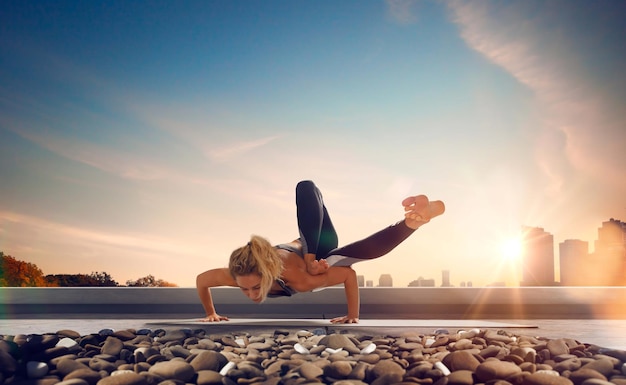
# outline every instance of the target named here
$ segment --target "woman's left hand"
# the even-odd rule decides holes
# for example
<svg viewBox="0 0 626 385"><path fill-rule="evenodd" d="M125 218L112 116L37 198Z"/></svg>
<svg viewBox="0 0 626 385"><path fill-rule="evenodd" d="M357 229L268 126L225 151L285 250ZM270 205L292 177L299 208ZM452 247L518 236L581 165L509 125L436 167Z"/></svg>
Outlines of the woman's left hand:
<svg viewBox="0 0 626 385"><path fill-rule="evenodd" d="M307 272L312 275L317 275L325 273L329 269L329 265L327 261L323 259L321 260L316 260L308 261L307 264Z"/></svg>
<svg viewBox="0 0 626 385"><path fill-rule="evenodd" d="M341 316L343 317L337 317L330 320L331 323L345 323L349 324L353 323L357 323L359 322L359 318L357 317Z"/></svg>

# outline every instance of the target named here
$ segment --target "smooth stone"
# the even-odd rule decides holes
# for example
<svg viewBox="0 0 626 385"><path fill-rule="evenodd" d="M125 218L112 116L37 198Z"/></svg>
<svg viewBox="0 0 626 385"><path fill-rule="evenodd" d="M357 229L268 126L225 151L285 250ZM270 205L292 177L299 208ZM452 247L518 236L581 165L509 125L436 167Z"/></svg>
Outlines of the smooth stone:
<svg viewBox="0 0 626 385"><path fill-rule="evenodd" d="M148 381L146 377L134 372L126 372L118 374L105 377L98 381L96 385L148 385Z"/></svg>
<svg viewBox="0 0 626 385"><path fill-rule="evenodd" d="M615 385L615 383L611 381L607 381L599 379L594 379L596 378L592 379L588 379L584 381L583 382L581 385Z"/></svg>
<svg viewBox="0 0 626 385"><path fill-rule="evenodd" d="M191 353L189 350L180 345L177 345L169 347L169 351L171 352L174 357L179 357L184 358L188 357Z"/></svg>
<svg viewBox="0 0 626 385"><path fill-rule="evenodd" d="M473 378L473 372L469 370L458 370L451 373L447 378L448 379L447 384L450 385L471 385L474 383Z"/></svg>
<svg viewBox="0 0 626 385"><path fill-rule="evenodd" d="M536 361L536 357L537 353L535 349L528 347L518 347L511 350L511 353L520 357L525 361L523 362L528 362L535 363Z"/></svg>
<svg viewBox="0 0 626 385"><path fill-rule="evenodd" d="M367 376L371 376L375 379L387 373L393 373L398 374L402 377L405 373L405 369L397 363L391 360L381 360L372 367L369 372Z"/></svg>
<svg viewBox="0 0 626 385"><path fill-rule="evenodd" d="M8 377L9 377L15 373L17 369L17 361L8 353L3 350L0 350L0 372Z"/></svg>
<svg viewBox="0 0 626 385"><path fill-rule="evenodd" d="M228 362L225 366L220 369L219 374L223 376L226 376L236 365L235 363L231 361L232 362Z"/></svg>
<svg viewBox="0 0 626 385"><path fill-rule="evenodd" d="M507 377L523 372L520 367L510 362L491 359L482 363L477 366L475 372L478 379L485 382L493 380L502 379L507 379Z"/></svg>
<svg viewBox="0 0 626 385"><path fill-rule="evenodd" d="M450 353L443 358L442 361L451 371L464 370L476 371L476 368L480 365L480 361L472 354L465 350L461 350Z"/></svg>
<svg viewBox="0 0 626 385"><path fill-rule="evenodd" d="M104 328L106 329L102 329L98 332L98 336L99 335L104 337L111 336L114 334L114 330L109 328Z"/></svg>
<svg viewBox="0 0 626 385"><path fill-rule="evenodd" d="M356 348L356 346L353 341L350 340L346 335L340 334L333 334L323 337L318 343L332 349L342 349L347 347Z"/></svg>
<svg viewBox="0 0 626 385"><path fill-rule="evenodd" d="M555 365L554 364L554 369L560 373L562 373L567 370L571 372L579 369L582 367L582 363L580 359L576 357L577 358L572 358L559 362Z"/></svg>
<svg viewBox="0 0 626 385"><path fill-rule="evenodd" d="M270 344L265 342L253 342L255 343L251 343L246 347L249 349L254 349L260 351L264 351L271 350L273 346L273 345Z"/></svg>
<svg viewBox="0 0 626 385"><path fill-rule="evenodd" d="M369 344L360 350L360 354L366 355L374 352L375 351L377 346L373 343L371 343Z"/></svg>
<svg viewBox="0 0 626 385"><path fill-rule="evenodd" d="M605 358L601 358L583 365L581 369L590 369L595 370L600 373L606 377L610 377L612 373L614 366L615 366L613 361Z"/></svg>
<svg viewBox="0 0 626 385"><path fill-rule="evenodd" d="M554 339L548 341L546 347L550 353L551 356L553 357L565 354L569 354L570 350L569 347L566 342L562 339Z"/></svg>
<svg viewBox="0 0 626 385"><path fill-rule="evenodd" d="M74 347L78 345L78 343L73 339L66 337L59 340L56 345L58 347L65 347L69 349Z"/></svg>
<svg viewBox="0 0 626 385"><path fill-rule="evenodd" d="M335 379L345 379L349 376L353 369L352 365L347 361L336 361L331 363L331 364L326 366L323 370L323 374L328 377Z"/></svg>
<svg viewBox="0 0 626 385"><path fill-rule="evenodd" d="M124 346L122 341L116 337L112 336L108 336L103 345L101 349L101 353L115 356L119 355Z"/></svg>
<svg viewBox="0 0 626 385"><path fill-rule="evenodd" d="M371 366L364 362L356 362L358 363L354 366L352 371L348 377L352 379L364 380L366 376L367 369Z"/></svg>
<svg viewBox="0 0 626 385"><path fill-rule="evenodd" d="M584 368L580 369L570 373L569 377L572 382L577 385L582 384L585 380L594 378L607 381L607 379L605 376L596 370L582 367Z"/></svg>
<svg viewBox="0 0 626 385"><path fill-rule="evenodd" d="M71 358L66 358L61 360L56 363L56 369L63 377L74 371L79 370L85 369L92 370L88 366L77 361Z"/></svg>
<svg viewBox="0 0 626 385"><path fill-rule="evenodd" d="M187 335L184 330L171 330L169 331L168 331L163 335L155 338L155 341L157 341L162 344L164 344L168 342L182 342L187 336ZM233 341L234 345L232 346L238 347L239 345L234 342L234 339Z"/></svg>
<svg viewBox="0 0 626 385"><path fill-rule="evenodd" d="M569 379L565 377L560 376L556 376L544 373L534 373L527 376L523 379L522 385L573 385L573 382Z"/></svg>
<svg viewBox="0 0 626 385"><path fill-rule="evenodd" d="M82 379L78 378L73 378L75 379L70 379L58 382L54 385L88 385L90 384L86 381ZM38 385L42 385L44 384L40 384Z"/></svg>
<svg viewBox="0 0 626 385"><path fill-rule="evenodd" d="M91 385L95 385L102 377L100 373L93 370L89 368L85 368L83 369L78 369L71 372L64 376L63 380L80 379L84 380Z"/></svg>
<svg viewBox="0 0 626 385"><path fill-rule="evenodd" d="M34 361L29 361L26 365L27 378L41 378L48 374L49 368L47 363Z"/></svg>
<svg viewBox="0 0 626 385"><path fill-rule="evenodd" d="M300 366L298 370L300 374L301 375L308 380L314 380L320 377L324 374L324 370L320 367L311 363L306 362Z"/></svg>
<svg viewBox="0 0 626 385"><path fill-rule="evenodd" d="M420 344L422 343L412 342L407 342L400 344L398 347L398 349L404 351L420 350L424 347Z"/></svg>
<svg viewBox="0 0 626 385"><path fill-rule="evenodd" d="M197 385L222 385L223 383L222 381L223 377L220 373L210 370L202 370L197 372L197 379L196 381Z"/></svg>
<svg viewBox="0 0 626 385"><path fill-rule="evenodd" d="M308 349L301 344L300 343L296 343L294 346L294 350L299 353L302 354L310 354L310 353L309 349Z"/></svg>
<svg viewBox="0 0 626 385"><path fill-rule="evenodd" d="M148 372L152 374L155 374L166 379L172 379L187 382L191 380L194 377L195 373L194 367L190 364L183 361L171 360L173 361L167 361L159 362L150 368Z"/></svg>
<svg viewBox="0 0 626 385"><path fill-rule="evenodd" d="M89 368L93 369L94 370L99 371L103 370L109 373L113 372L117 368L115 364L111 362L101 358L93 357L89 362Z"/></svg>
<svg viewBox="0 0 626 385"><path fill-rule="evenodd" d="M132 331L127 329L125 330L115 331L112 335L117 338L121 340L126 341L134 339L137 335Z"/></svg>
<svg viewBox="0 0 626 385"><path fill-rule="evenodd" d="M500 334L500 333L493 330L487 330L484 334L484 339L491 343L495 341L500 342L507 344L511 343L515 340L513 338L505 334Z"/></svg>
<svg viewBox="0 0 626 385"><path fill-rule="evenodd" d="M451 374L451 372L445 364L440 361L436 362L435 361L434 367L442 372L443 376L447 376Z"/></svg>
<svg viewBox="0 0 626 385"><path fill-rule="evenodd" d="M222 354L212 350L208 350L200 353L195 357L191 360L190 364L195 371L208 370L218 372L228 363L228 359Z"/></svg>
<svg viewBox="0 0 626 385"><path fill-rule="evenodd" d="M77 332L73 330L68 329L64 329L56 332L56 334L63 337L67 337L72 339L76 339L81 337L80 333Z"/></svg>
<svg viewBox="0 0 626 385"><path fill-rule="evenodd" d="M402 375L401 375L397 373L386 373L381 376L377 378L373 381L372 380L371 385L397 385L401 384L402 379Z"/></svg>

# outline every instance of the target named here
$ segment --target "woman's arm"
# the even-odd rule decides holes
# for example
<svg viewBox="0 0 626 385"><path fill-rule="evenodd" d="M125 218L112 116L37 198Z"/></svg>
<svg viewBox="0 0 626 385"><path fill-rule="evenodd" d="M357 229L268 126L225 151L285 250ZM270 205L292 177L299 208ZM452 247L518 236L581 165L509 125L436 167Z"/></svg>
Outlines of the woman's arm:
<svg viewBox="0 0 626 385"><path fill-rule="evenodd" d="M196 287L201 302L206 313L206 317L202 321L214 322L218 322L222 320L228 320L228 317L222 316L217 313L214 306L210 289L211 287L224 286L237 286L236 281L231 277L227 268L219 268L206 271L198 275L196 279Z"/></svg>
<svg viewBox="0 0 626 385"><path fill-rule="evenodd" d="M325 273L316 275L310 275L303 271L299 277L287 277L290 286L300 292L310 291L319 288L333 286L342 283L344 284L348 314L345 316L332 319L331 322L336 323L358 323L360 302L358 284L355 271L350 267L338 267L329 267Z"/></svg>

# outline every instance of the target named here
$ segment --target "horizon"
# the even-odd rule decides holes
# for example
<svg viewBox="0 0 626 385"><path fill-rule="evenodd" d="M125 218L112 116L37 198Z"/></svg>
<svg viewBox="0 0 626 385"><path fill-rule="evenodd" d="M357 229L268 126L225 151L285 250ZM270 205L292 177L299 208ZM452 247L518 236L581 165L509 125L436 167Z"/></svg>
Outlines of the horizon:
<svg viewBox="0 0 626 385"><path fill-rule="evenodd" d="M227 265L230 252L258 233L276 244L297 239L294 189L298 180L313 179L321 190L343 246L404 218L400 202L409 195L423 194L446 203L446 213L430 221L386 257L354 265L357 274L370 278L388 272L402 287L418 277L440 277L442 270L451 270L455 282L472 281L476 288L496 281L519 285L522 273L513 250L523 226L540 227L554 235L555 250L566 239L579 239L593 244L600 226L611 218L626 220L626 73L626 51L624 47L626 3L611 1L413 1L409 0L322 2L262 2L37 2L4 1L0 11L0 251L41 268L45 274L85 274L102 270L121 282L151 275L183 287L193 286L198 272Z"/></svg>

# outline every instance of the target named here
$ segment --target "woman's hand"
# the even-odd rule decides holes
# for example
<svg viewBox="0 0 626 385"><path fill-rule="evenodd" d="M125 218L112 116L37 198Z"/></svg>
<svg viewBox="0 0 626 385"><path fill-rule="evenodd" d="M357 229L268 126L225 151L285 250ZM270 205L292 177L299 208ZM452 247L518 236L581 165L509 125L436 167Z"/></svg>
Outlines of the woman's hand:
<svg viewBox="0 0 626 385"><path fill-rule="evenodd" d="M340 317L337 317L330 320L331 323L341 323L348 324L357 323L359 322L359 318L357 317L344 316Z"/></svg>
<svg viewBox="0 0 626 385"><path fill-rule="evenodd" d="M222 316L216 313L212 313L214 314L207 315L204 319L198 320L201 322L212 322L229 321L229 318L225 316Z"/></svg>
<svg viewBox="0 0 626 385"><path fill-rule="evenodd" d="M317 260L313 259L313 260L306 261L307 272L312 275L317 275L325 273L329 269L329 265L327 261L325 260Z"/></svg>

